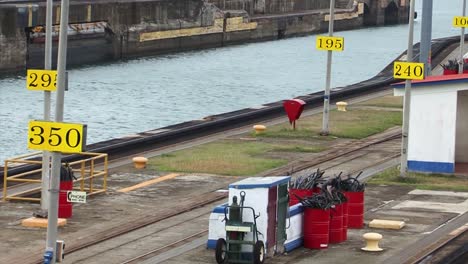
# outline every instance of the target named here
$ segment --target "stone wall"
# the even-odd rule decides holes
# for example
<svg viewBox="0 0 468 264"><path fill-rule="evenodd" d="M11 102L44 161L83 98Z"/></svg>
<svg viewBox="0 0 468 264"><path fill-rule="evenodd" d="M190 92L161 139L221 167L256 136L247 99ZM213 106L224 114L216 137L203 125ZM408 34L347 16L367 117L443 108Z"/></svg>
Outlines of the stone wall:
<svg viewBox="0 0 468 264"><path fill-rule="evenodd" d="M16 8L12 7L6 7L1 9L0 10L0 70L3 69L14 70L21 69L25 65L26 59L26 43L27 42L23 41L25 37L24 31L20 31L22 30L16 26L17 20L16 12Z"/></svg>

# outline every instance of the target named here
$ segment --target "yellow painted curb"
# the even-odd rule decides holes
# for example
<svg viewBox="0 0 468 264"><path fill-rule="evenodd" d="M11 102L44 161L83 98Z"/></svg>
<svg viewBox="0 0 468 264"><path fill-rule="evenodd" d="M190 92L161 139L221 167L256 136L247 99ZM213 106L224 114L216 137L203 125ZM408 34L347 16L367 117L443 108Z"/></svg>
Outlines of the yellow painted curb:
<svg viewBox="0 0 468 264"><path fill-rule="evenodd" d="M404 227L405 226L405 222L404 221L400 221L384 220L374 219L369 223L369 227L373 228L390 229L398 230Z"/></svg>
<svg viewBox="0 0 468 264"><path fill-rule="evenodd" d="M44 218L40 218L32 217L31 218L23 219L21 223L23 227L34 227L47 228L48 224L48 219ZM58 222L57 223L58 227L65 226L67 223L67 219L62 218L58 218Z"/></svg>
<svg viewBox="0 0 468 264"><path fill-rule="evenodd" d="M124 193L129 192L133 190L151 185L156 183L174 178L177 176L181 175L180 174L172 173L171 174L165 175L152 180L146 181L133 186L132 186L118 190L118 192L122 192Z"/></svg>

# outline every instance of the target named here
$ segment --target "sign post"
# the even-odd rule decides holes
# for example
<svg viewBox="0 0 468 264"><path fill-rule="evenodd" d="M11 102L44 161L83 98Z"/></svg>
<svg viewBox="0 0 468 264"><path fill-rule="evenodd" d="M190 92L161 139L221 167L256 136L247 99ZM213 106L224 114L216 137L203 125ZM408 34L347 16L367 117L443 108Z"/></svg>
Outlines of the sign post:
<svg viewBox="0 0 468 264"><path fill-rule="evenodd" d="M456 27L460 27L461 29L460 44L460 49L459 70L459 74L463 74L464 62L463 58L464 54L464 45L465 31L465 27L468 27L468 17L464 16L466 15L466 0L463 0L462 16L460 17L456 16L453 20L453 26Z"/></svg>
<svg viewBox="0 0 468 264"><path fill-rule="evenodd" d="M316 45L317 49L322 50L327 50L327 57L326 80L326 85L324 93L324 101L323 116L322 129L319 135L327 136L329 133L329 111L330 95L331 75L332 55L332 51L342 51L344 47L344 39L339 37L333 37L334 17L335 0L331 0L330 4L329 32L328 37L318 37L316 41Z"/></svg>
<svg viewBox="0 0 468 264"><path fill-rule="evenodd" d="M422 14L421 31L420 54L419 62L425 63L425 71L424 75L427 76L431 75L431 50L432 28L432 24L433 4L433 0L424 0L422 4Z"/></svg>
<svg viewBox="0 0 468 264"><path fill-rule="evenodd" d="M409 34L408 38L407 59L408 64L405 66L409 66L408 69L409 74L406 74L408 77L405 82L405 92L404 101L403 116L402 139L401 156L400 173L400 177L407 177L407 168L408 158L407 154L408 142L409 120L410 112L411 88L411 72L415 73L411 69L411 63L413 59L413 46L414 24L414 19L415 1L411 1L410 5L409 22ZM404 75L405 70L403 69L405 65L401 64L400 65L403 72L396 72ZM397 69L398 64L394 64L394 69ZM394 71L394 77L396 74ZM415 69L415 67L412 68Z"/></svg>
<svg viewBox="0 0 468 264"><path fill-rule="evenodd" d="M54 151L51 156L52 162L49 198L48 221L46 243L46 253L52 251L53 254L51 263L54 264L56 259L57 221L58 223L58 202L60 178L61 156L61 152ZM58 57L57 64L57 85L58 83L56 98L55 122L62 122L63 118L64 102L65 79L67 46L68 18L69 14L69 0L62 0L61 3L60 29L59 36Z"/></svg>
<svg viewBox="0 0 468 264"><path fill-rule="evenodd" d="M47 0L46 5L46 15L45 38L44 67L45 70L49 70L52 69L52 40L53 0ZM48 189L50 177L50 153L47 151L43 151L42 166L41 201L41 209L44 211L48 211L49 197ZM44 121L50 121L51 105L51 92L46 90L44 92Z"/></svg>

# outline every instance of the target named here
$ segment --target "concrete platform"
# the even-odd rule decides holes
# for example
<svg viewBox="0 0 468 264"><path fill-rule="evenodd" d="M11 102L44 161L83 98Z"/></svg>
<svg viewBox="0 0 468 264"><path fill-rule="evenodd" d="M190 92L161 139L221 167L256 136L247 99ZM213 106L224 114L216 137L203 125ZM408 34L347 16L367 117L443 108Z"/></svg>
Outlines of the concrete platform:
<svg viewBox="0 0 468 264"><path fill-rule="evenodd" d="M466 213L468 207L460 206L465 204L468 199L468 193L428 191L413 190L406 187L384 186L368 186L365 193L365 220L366 226L362 229L348 230L348 241L338 244L331 244L327 250L311 250L302 248L295 250L289 254L268 258L266 263L352 263L385 263L400 255L408 248L414 249L425 245L420 242L432 236L449 224L468 217ZM131 164L115 169L109 178L109 190L107 194L91 197L87 204L75 204L73 217L69 219L67 225L59 229L59 238L68 243L73 243L82 238L104 232L110 228L130 222L147 215L156 215L171 209L174 205L187 202L198 196L226 188L228 184L242 178L197 174L181 174L169 176L148 170L136 170ZM110 263L118 263L137 255L148 249L161 247L208 227L210 207L199 209L181 216L141 230L139 236L148 237L147 242L136 245L122 245L117 252L111 250L117 245L112 242L89 248L77 254L67 255L63 263L102 263L103 258ZM21 203L0 203L0 226L2 230L0 237L0 263L10 263L21 260L21 256L41 256L46 236L46 229L25 227L21 225L22 219L28 217L41 206L37 204ZM175 248L149 259L146 263L215 263L213 250L206 250L206 237L200 237L187 244ZM380 232L384 237L379 246L385 250L378 253L364 252L359 250L366 245L361 236L369 232ZM396 221L404 221L408 224L402 230L384 230L371 228L368 224L373 219L386 219ZM346 171L357 170L360 165L369 163L373 155L364 155L343 164ZM187 217L192 220L183 229L170 227L175 223L187 221ZM126 237L126 241L137 241L138 237L134 234ZM370 175L378 169L372 168L364 172L363 177ZM157 230L167 230L151 238L147 236ZM435 203L446 205L445 208L427 206ZM139 184L141 188L128 188ZM374 159L380 159L380 155L375 155ZM153 183L140 185L143 182ZM336 169L329 172L335 173ZM446 208L458 208L451 210Z"/></svg>

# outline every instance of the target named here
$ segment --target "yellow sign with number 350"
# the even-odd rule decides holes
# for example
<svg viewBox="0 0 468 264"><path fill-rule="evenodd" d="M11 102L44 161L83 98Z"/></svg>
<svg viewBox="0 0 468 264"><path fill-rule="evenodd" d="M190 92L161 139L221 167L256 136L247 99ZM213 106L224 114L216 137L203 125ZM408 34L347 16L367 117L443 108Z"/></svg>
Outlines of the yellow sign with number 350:
<svg viewBox="0 0 468 264"><path fill-rule="evenodd" d="M28 148L32 149L54 151L68 153L78 153L83 152L86 145L86 125L69 123L38 121L29 121L28 140Z"/></svg>
<svg viewBox="0 0 468 264"><path fill-rule="evenodd" d="M338 51L343 51L344 49L344 38L342 37L334 37L318 36L316 40L316 48L319 50Z"/></svg>
<svg viewBox="0 0 468 264"><path fill-rule="evenodd" d="M57 71L55 70L37 70L29 69L31 70L27 70L27 89L32 90L50 91L54 91L58 88L56 87L57 77Z"/></svg>
<svg viewBox="0 0 468 264"><path fill-rule="evenodd" d="M417 63L407 62L395 61L394 64L394 78L397 79L413 79L420 80L424 79L424 63Z"/></svg>

